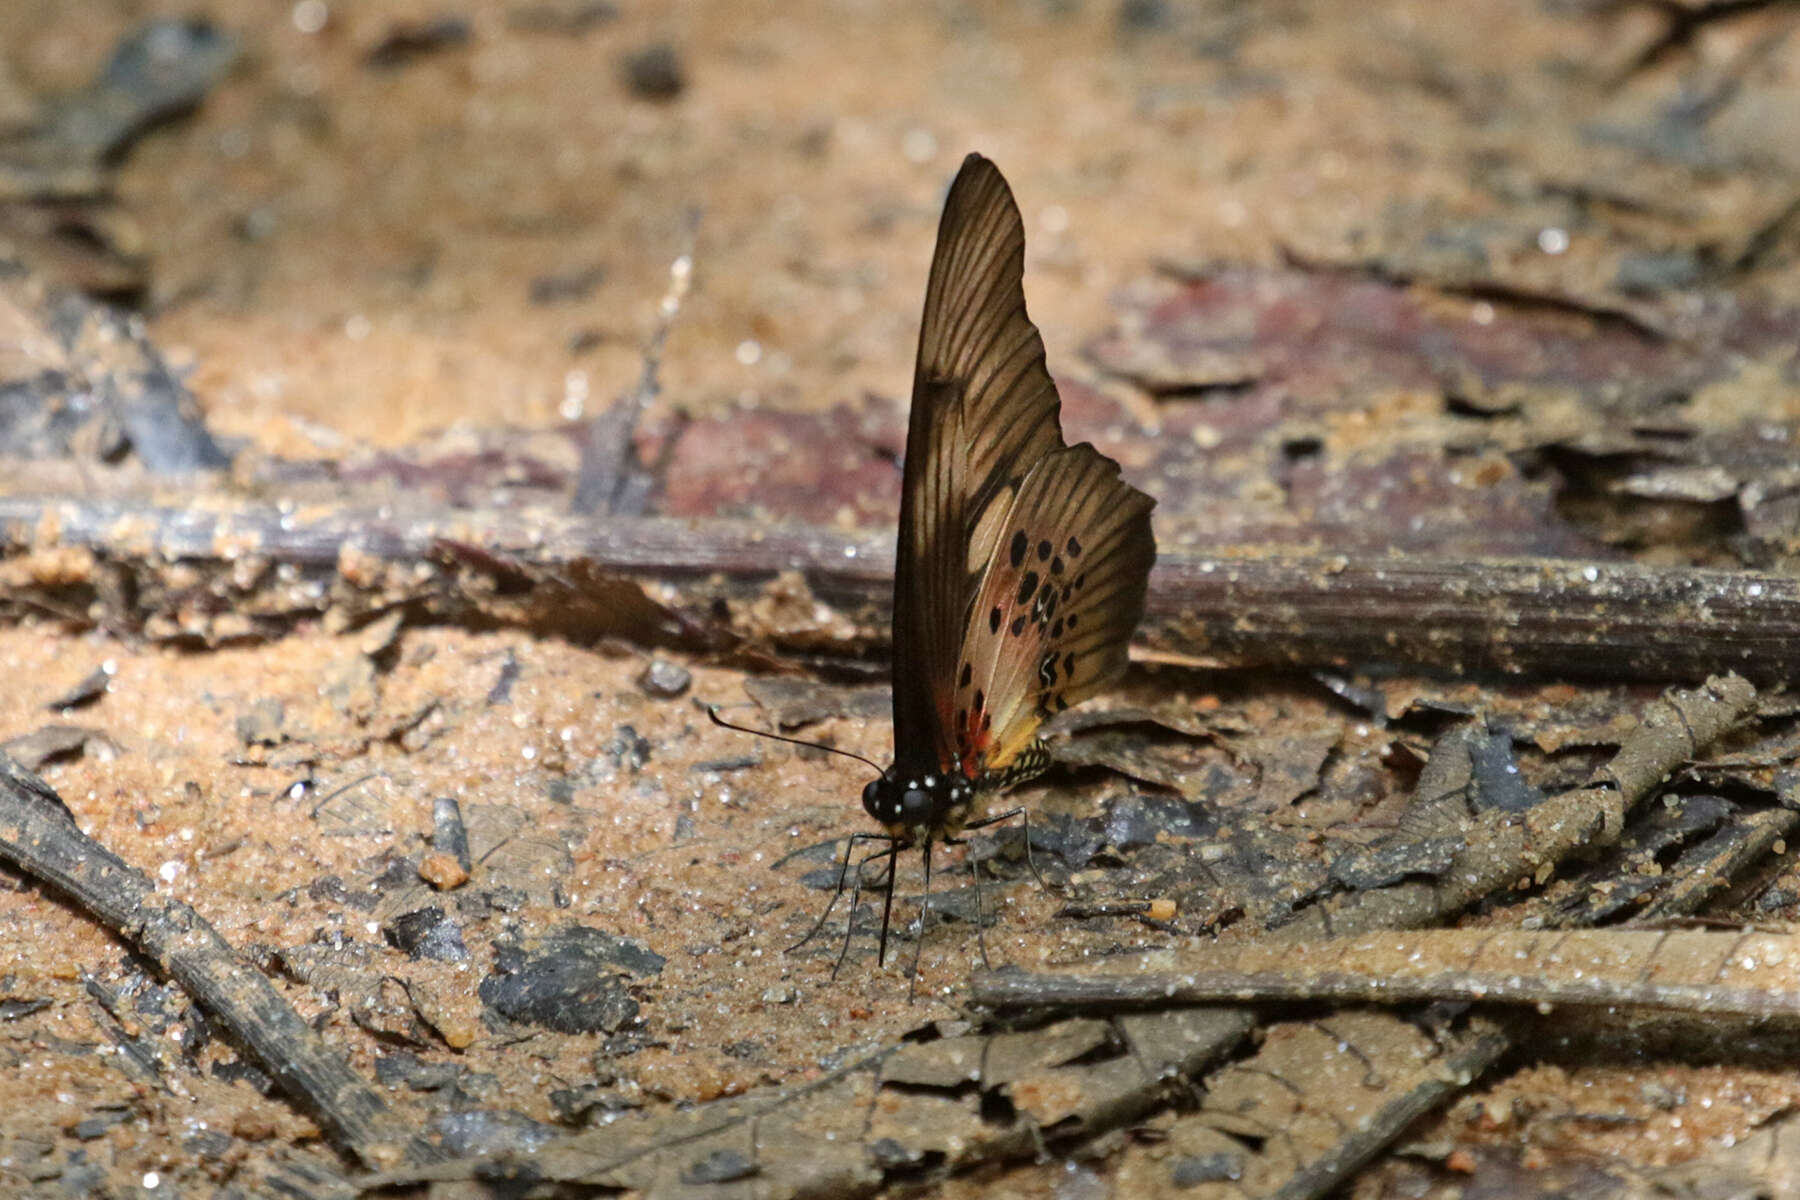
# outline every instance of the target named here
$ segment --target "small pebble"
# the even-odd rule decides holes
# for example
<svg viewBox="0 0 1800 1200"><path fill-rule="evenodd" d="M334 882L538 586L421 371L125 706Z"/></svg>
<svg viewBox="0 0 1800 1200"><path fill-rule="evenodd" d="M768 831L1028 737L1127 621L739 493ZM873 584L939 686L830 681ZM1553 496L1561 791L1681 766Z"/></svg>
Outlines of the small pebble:
<svg viewBox="0 0 1800 1200"><path fill-rule="evenodd" d="M260 1112L242 1112L233 1119L232 1134L237 1138L251 1142L259 1142L267 1140L275 1136L277 1130L273 1121L267 1114Z"/></svg>
<svg viewBox="0 0 1800 1200"><path fill-rule="evenodd" d="M680 58L674 47L667 43L655 43L627 56L623 64L624 75L631 91L641 98L660 101L672 100L685 88L685 72Z"/></svg>
<svg viewBox="0 0 1800 1200"><path fill-rule="evenodd" d="M45 706L54 711L78 708L91 703L105 694L116 671L116 664L108 661L95 669L73 688Z"/></svg>
<svg viewBox="0 0 1800 1200"><path fill-rule="evenodd" d="M1117 25L1121 31L1132 33L1165 30L1171 23L1172 14L1167 0L1123 0L1116 12Z"/></svg>
<svg viewBox="0 0 1800 1200"><path fill-rule="evenodd" d="M638 678L639 687L649 696L664 699L676 698L687 692L692 680L691 672L681 665L659 658L653 658Z"/></svg>
<svg viewBox="0 0 1800 1200"><path fill-rule="evenodd" d="M440 906L433 905L394 916L382 925L382 932L386 941L415 960L429 960L443 962L465 962L469 955L459 927Z"/></svg>
<svg viewBox="0 0 1800 1200"><path fill-rule="evenodd" d="M682 1182L690 1186L729 1183L749 1178L757 1173L757 1165L739 1150L727 1148L714 1151L683 1169L681 1173Z"/></svg>
<svg viewBox="0 0 1800 1200"><path fill-rule="evenodd" d="M433 851L422 858L418 870L419 877L439 891L447 891L459 887L470 879L469 871L460 863L454 854Z"/></svg>
<svg viewBox="0 0 1800 1200"><path fill-rule="evenodd" d="M790 1004L795 1002L799 995L795 988L785 985L777 985L769 988L762 994L761 998L764 1003L775 1004Z"/></svg>
<svg viewBox="0 0 1800 1200"><path fill-rule="evenodd" d="M272 746L280 744L284 739L282 729L285 719L285 709L280 701L272 697L265 697L256 701L249 710L237 716L235 723L235 731L240 742L245 746Z"/></svg>
<svg viewBox="0 0 1800 1200"><path fill-rule="evenodd" d="M1206 1183L1220 1183L1237 1180L1242 1177L1244 1164L1240 1155L1223 1152L1186 1157L1177 1160L1173 1163L1170 1175L1174 1187L1183 1189Z"/></svg>

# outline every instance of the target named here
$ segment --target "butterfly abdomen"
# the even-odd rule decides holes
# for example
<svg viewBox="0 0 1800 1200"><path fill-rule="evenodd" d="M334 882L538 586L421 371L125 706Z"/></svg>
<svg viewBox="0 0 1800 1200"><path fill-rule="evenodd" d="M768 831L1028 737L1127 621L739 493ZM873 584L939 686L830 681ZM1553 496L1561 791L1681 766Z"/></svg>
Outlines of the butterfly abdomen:
<svg viewBox="0 0 1800 1200"><path fill-rule="evenodd" d="M1045 745L1040 739L1031 743L1017 755L1004 767L982 773L973 782L974 790L979 793L995 793L1003 791L1027 781L1045 772L1051 764L1051 758Z"/></svg>

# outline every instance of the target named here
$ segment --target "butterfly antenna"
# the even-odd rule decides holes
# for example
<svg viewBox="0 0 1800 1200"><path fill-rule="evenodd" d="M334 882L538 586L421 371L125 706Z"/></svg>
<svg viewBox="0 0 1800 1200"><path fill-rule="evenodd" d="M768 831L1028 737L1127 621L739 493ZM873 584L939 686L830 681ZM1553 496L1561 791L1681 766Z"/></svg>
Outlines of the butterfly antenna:
<svg viewBox="0 0 1800 1200"><path fill-rule="evenodd" d="M859 754L821 743L775 733L737 724L722 718L714 705L706 705L706 712L714 724L735 731L845 756L866 764L881 775L882 769L877 763Z"/></svg>

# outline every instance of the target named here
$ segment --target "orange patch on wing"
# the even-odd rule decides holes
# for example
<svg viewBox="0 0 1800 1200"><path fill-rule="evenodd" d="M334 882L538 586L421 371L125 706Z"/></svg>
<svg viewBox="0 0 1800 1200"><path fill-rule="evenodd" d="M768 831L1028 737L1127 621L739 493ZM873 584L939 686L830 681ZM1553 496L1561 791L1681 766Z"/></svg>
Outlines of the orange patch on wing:
<svg viewBox="0 0 1800 1200"><path fill-rule="evenodd" d="M985 719L986 715L983 710L973 710L968 713L965 729L959 731L959 743L964 749L960 766L964 775L972 779L981 773L982 764L992 740L991 727Z"/></svg>
<svg viewBox="0 0 1800 1200"><path fill-rule="evenodd" d="M991 719L985 709L967 709L951 712L947 705L940 705L940 716L945 728L951 729L955 744L956 761L950 764L968 778L975 778L983 768L987 750L992 743Z"/></svg>

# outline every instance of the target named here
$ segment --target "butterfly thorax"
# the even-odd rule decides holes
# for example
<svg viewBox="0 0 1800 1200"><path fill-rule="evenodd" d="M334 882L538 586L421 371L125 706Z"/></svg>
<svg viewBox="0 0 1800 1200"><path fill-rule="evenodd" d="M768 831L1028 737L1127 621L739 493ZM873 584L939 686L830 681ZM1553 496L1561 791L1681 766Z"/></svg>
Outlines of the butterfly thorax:
<svg viewBox="0 0 1800 1200"><path fill-rule="evenodd" d="M953 836L965 825L978 795L997 793L1042 773L1051 762L1042 742L1036 740L1002 769L984 771L972 778L961 771L914 767L896 763L863 789L864 809L893 837L910 842Z"/></svg>
<svg viewBox="0 0 1800 1200"><path fill-rule="evenodd" d="M954 834L966 821L976 793L975 782L959 771L911 767L897 762L865 787L863 797L864 808L891 836L908 842Z"/></svg>

